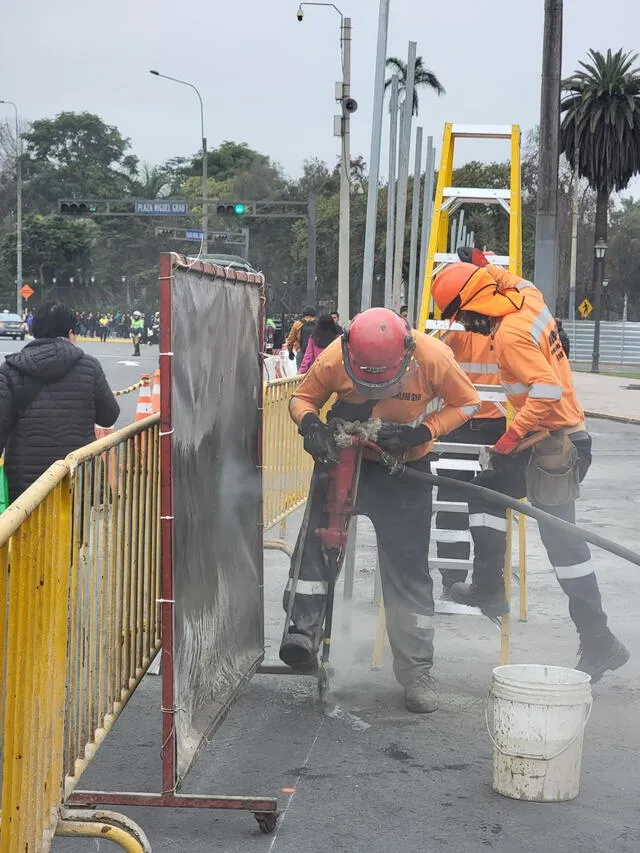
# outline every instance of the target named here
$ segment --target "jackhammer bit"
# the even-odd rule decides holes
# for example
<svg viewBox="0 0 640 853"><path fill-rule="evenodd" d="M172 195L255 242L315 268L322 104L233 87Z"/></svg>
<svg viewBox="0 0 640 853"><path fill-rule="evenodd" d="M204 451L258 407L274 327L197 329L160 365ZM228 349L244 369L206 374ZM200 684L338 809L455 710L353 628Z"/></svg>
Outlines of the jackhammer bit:
<svg viewBox="0 0 640 853"><path fill-rule="evenodd" d="M325 502L326 526L315 530L316 535L320 539L328 577L328 585L323 629L321 663L318 678L318 686L319 698L324 701L328 689L329 677L329 663L335 591L335 586L344 558L347 544L349 523L355 511L358 483L362 453L362 442L353 435L350 445L339 448L339 461L328 468L327 475L327 490Z"/></svg>

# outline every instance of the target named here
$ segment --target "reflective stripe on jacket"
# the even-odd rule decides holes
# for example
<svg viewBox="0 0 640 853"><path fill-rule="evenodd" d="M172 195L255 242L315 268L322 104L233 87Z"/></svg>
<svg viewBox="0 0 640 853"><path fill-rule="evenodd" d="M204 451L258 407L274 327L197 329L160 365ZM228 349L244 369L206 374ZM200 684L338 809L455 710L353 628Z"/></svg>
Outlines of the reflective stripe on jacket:
<svg viewBox="0 0 640 853"><path fill-rule="evenodd" d="M553 429L579 424L584 418L584 413L578 402L573 385L571 368L561 343L554 318L545 303L541 292L531 283L500 268L489 265L489 270L499 285L515 287L524 295L524 304L521 310L502 318L494 337L502 385L517 413L512 424L519 436L544 428Z"/></svg>
<svg viewBox="0 0 640 853"><path fill-rule="evenodd" d="M473 384L491 385L500 386L499 370L493 337L464 331L454 331L446 334L442 339L445 344L450 347L458 364L467 375ZM483 401L479 412L476 417L488 419L493 418L504 418L504 413L495 403Z"/></svg>
<svg viewBox="0 0 640 853"><path fill-rule="evenodd" d="M473 417L479 411L480 401L476 391L468 378L455 362L451 350L440 341L414 330L413 335L416 345L411 363L398 392L392 399L375 401L372 416L399 423L417 425L424 422L435 439L447 434ZM341 343L338 337L322 352L305 375L290 402L290 415L299 426L306 413L317 414L334 393L345 402L359 404L366 402L366 398L356 393L343 365ZM408 461L422 458L432 448L432 441L409 450L406 455Z"/></svg>

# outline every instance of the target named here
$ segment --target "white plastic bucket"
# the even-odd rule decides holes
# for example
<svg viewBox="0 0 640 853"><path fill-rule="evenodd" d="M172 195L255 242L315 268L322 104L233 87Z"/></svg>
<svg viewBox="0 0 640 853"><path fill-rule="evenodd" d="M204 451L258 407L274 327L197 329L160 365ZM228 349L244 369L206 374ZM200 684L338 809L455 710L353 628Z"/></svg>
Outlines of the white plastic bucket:
<svg viewBox="0 0 640 853"><path fill-rule="evenodd" d="M495 667L487 707L487 727L494 747L492 787L497 793L516 799L543 802L557 802L572 800L578 795L584 730L590 714L592 704L590 676L576 670L553 666L522 664Z"/></svg>

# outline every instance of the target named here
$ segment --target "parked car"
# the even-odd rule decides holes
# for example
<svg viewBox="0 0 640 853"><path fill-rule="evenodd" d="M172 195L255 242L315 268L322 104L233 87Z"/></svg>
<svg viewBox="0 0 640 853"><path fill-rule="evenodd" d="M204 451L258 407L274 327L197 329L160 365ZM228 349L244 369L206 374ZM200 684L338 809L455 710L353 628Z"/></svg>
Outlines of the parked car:
<svg viewBox="0 0 640 853"><path fill-rule="evenodd" d="M0 315L0 337L10 337L15 340L19 339L24 340L26 332L26 327L19 315L3 311Z"/></svg>

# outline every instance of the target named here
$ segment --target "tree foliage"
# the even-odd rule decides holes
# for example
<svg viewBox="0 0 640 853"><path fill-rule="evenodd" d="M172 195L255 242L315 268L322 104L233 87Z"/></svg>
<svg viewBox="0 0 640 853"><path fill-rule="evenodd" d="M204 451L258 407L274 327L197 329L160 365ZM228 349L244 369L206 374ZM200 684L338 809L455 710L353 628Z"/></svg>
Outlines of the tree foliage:
<svg viewBox="0 0 640 853"><path fill-rule="evenodd" d="M418 56L415 62L415 70L412 115L418 115L419 109L419 100L418 89L421 87L428 87L439 96L445 94L445 90L434 72L424 66L423 58ZM387 67L391 69L393 74L397 74L399 81L399 92L402 93L406 91L408 72L408 64L400 59L395 57L391 57L386 60ZM391 85L391 79L385 80L385 90Z"/></svg>

